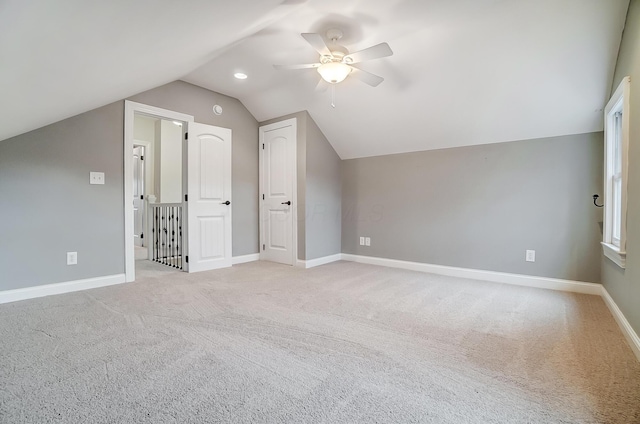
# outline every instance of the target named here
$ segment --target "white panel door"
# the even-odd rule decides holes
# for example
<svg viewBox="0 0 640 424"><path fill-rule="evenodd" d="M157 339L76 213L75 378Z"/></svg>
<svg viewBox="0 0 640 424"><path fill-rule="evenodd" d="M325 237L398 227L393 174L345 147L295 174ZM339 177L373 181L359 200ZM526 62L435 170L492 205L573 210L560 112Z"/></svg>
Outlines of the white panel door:
<svg viewBox="0 0 640 424"><path fill-rule="evenodd" d="M187 170L187 187L188 201L186 202L188 213L188 272L196 272L232 266L231 219L232 215L231 194L231 145L232 137L231 130L198 123L190 124L187 146L188 163Z"/></svg>
<svg viewBox="0 0 640 424"><path fill-rule="evenodd" d="M134 246L145 246L144 242L145 214L144 185L144 179L145 173L143 157L144 159L144 146L134 146L133 151L133 199L134 221Z"/></svg>
<svg viewBox="0 0 640 424"><path fill-rule="evenodd" d="M295 197L296 135L296 121L293 119L269 125L260 128L260 180L261 202L261 260L267 260L285 264L294 265L296 256L295 229Z"/></svg>

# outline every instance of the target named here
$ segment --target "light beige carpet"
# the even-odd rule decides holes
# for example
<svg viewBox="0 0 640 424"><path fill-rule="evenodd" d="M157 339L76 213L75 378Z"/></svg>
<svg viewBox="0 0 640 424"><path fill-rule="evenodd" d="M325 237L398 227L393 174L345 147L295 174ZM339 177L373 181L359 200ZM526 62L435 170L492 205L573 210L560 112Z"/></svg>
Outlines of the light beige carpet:
<svg viewBox="0 0 640 424"><path fill-rule="evenodd" d="M146 260L148 257L148 252L147 247L135 246L134 247L135 260Z"/></svg>
<svg viewBox="0 0 640 424"><path fill-rule="evenodd" d="M0 306L0 423L12 423L447 423L640 423L640 366L600 297L473 281L345 262L304 270L271 263L250 263L223 270L189 275L146 261L138 263L138 282Z"/></svg>

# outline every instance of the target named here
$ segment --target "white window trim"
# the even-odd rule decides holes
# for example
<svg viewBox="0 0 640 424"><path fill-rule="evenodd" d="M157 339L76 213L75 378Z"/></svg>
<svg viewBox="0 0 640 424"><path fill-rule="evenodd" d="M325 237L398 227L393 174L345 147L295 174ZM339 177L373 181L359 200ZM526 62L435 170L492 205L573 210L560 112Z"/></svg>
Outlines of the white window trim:
<svg viewBox="0 0 640 424"><path fill-rule="evenodd" d="M629 140L630 100L630 77L626 76L621 82L609 101L604 111L605 127L605 155L604 178L604 215L603 238L602 246L604 255L623 269L626 264L626 238L628 162ZM613 211L614 207L612 199L613 195L611 185L614 170L613 161L613 144L610 140L614 136L613 125L614 116L617 111L622 111L621 139L622 143L622 172L620 239L618 246L613 243Z"/></svg>
<svg viewBox="0 0 640 424"><path fill-rule="evenodd" d="M619 267L624 268L626 267L626 252L621 252L615 245L608 243L602 242L603 250L604 255L609 259L618 265Z"/></svg>

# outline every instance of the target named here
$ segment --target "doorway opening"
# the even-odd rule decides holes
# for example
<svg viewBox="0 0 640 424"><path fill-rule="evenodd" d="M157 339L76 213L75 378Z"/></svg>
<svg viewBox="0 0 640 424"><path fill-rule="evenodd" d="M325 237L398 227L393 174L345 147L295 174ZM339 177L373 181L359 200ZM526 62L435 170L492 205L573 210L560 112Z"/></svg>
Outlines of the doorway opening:
<svg viewBox="0 0 640 424"><path fill-rule="evenodd" d="M142 260L148 260L180 270L184 269L183 254L184 249L183 190L183 156L184 122L146 115L135 112L134 117L133 165L134 247L137 268Z"/></svg>
<svg viewBox="0 0 640 424"><path fill-rule="evenodd" d="M185 208L186 178L186 144L182 142L186 137L189 125L194 123L192 116L128 101L125 101L125 164L124 168L125 192L125 267L126 281L135 281L136 270L159 272L173 272L177 270L186 270L187 225Z"/></svg>

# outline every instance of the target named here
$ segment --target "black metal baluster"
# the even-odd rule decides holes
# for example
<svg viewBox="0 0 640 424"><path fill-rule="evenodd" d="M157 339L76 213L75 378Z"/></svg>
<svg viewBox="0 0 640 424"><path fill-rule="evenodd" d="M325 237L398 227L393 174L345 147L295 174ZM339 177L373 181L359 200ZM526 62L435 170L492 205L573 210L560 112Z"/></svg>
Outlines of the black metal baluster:
<svg viewBox="0 0 640 424"><path fill-rule="evenodd" d="M174 258L173 265L174 263L174 268L178 268L177 253L177 239L176 232L177 228L178 212L178 207L174 207L174 224L172 233L172 237L174 246Z"/></svg>
<svg viewBox="0 0 640 424"><path fill-rule="evenodd" d="M153 205L149 205L151 212L151 219L152 217L150 224L151 230L150 247L152 255L152 261L154 260L155 252L155 209Z"/></svg>
<svg viewBox="0 0 640 424"><path fill-rule="evenodd" d="M165 216L163 232L164 234L164 251L163 255L164 259L164 264L167 265L168 261L167 262L168 251L167 253L168 243L167 231L168 223L168 209L165 205L164 210L164 216Z"/></svg>
<svg viewBox="0 0 640 424"><path fill-rule="evenodd" d="M156 256L155 261L159 263L160 253L160 207L156 207Z"/></svg>
<svg viewBox="0 0 640 424"><path fill-rule="evenodd" d="M161 255L162 259L162 263L165 264L166 258L166 207L162 206L162 224L161 222L162 229L162 244L161 242L162 250Z"/></svg>
<svg viewBox="0 0 640 424"><path fill-rule="evenodd" d="M174 242L175 244L174 237L174 231L175 207L171 207L171 230L170 228L171 233L170 238L171 236L171 242L170 246L171 250L171 262L170 266L175 267L174 259L174 247L175 249Z"/></svg>
<svg viewBox="0 0 640 424"><path fill-rule="evenodd" d="M155 261L159 263L160 255L160 207L158 207L160 206L156 207L156 257Z"/></svg>
<svg viewBox="0 0 640 424"><path fill-rule="evenodd" d="M152 260L156 259L155 258L155 209L152 204L150 207L152 212L151 215L151 238L150 242L151 246L150 247L152 255Z"/></svg>
<svg viewBox="0 0 640 424"><path fill-rule="evenodd" d="M162 253L163 246L162 248L163 232L162 234L163 228L163 208L161 205L159 208L159 225L158 229L159 235L159 251L158 262L162 264L162 258L163 252Z"/></svg>
<svg viewBox="0 0 640 424"><path fill-rule="evenodd" d="M155 261L158 262L159 256L159 250L160 236L159 232L160 224L159 207L156 207L155 210L156 221L155 225L156 225L155 229L156 233L155 237L156 241L155 248L156 252L155 253Z"/></svg>
<svg viewBox="0 0 640 424"><path fill-rule="evenodd" d="M181 268L180 263L181 263L180 258L180 237L179 233L180 223L180 217L181 207L177 207L176 212L176 268L180 269Z"/></svg>
<svg viewBox="0 0 640 424"><path fill-rule="evenodd" d="M165 206L157 204L152 207L152 226L151 230L152 234L152 260L159 263L182 270L184 261L183 260L183 211L182 206Z"/></svg>
<svg viewBox="0 0 640 424"><path fill-rule="evenodd" d="M162 224L163 220L162 219L162 206L159 206L158 209L159 216L158 227L158 233L159 237L158 244L158 262L161 263L162 261Z"/></svg>
<svg viewBox="0 0 640 424"><path fill-rule="evenodd" d="M154 206L153 209L153 237L154 241L153 250L153 261L157 261L158 251L158 208Z"/></svg>

